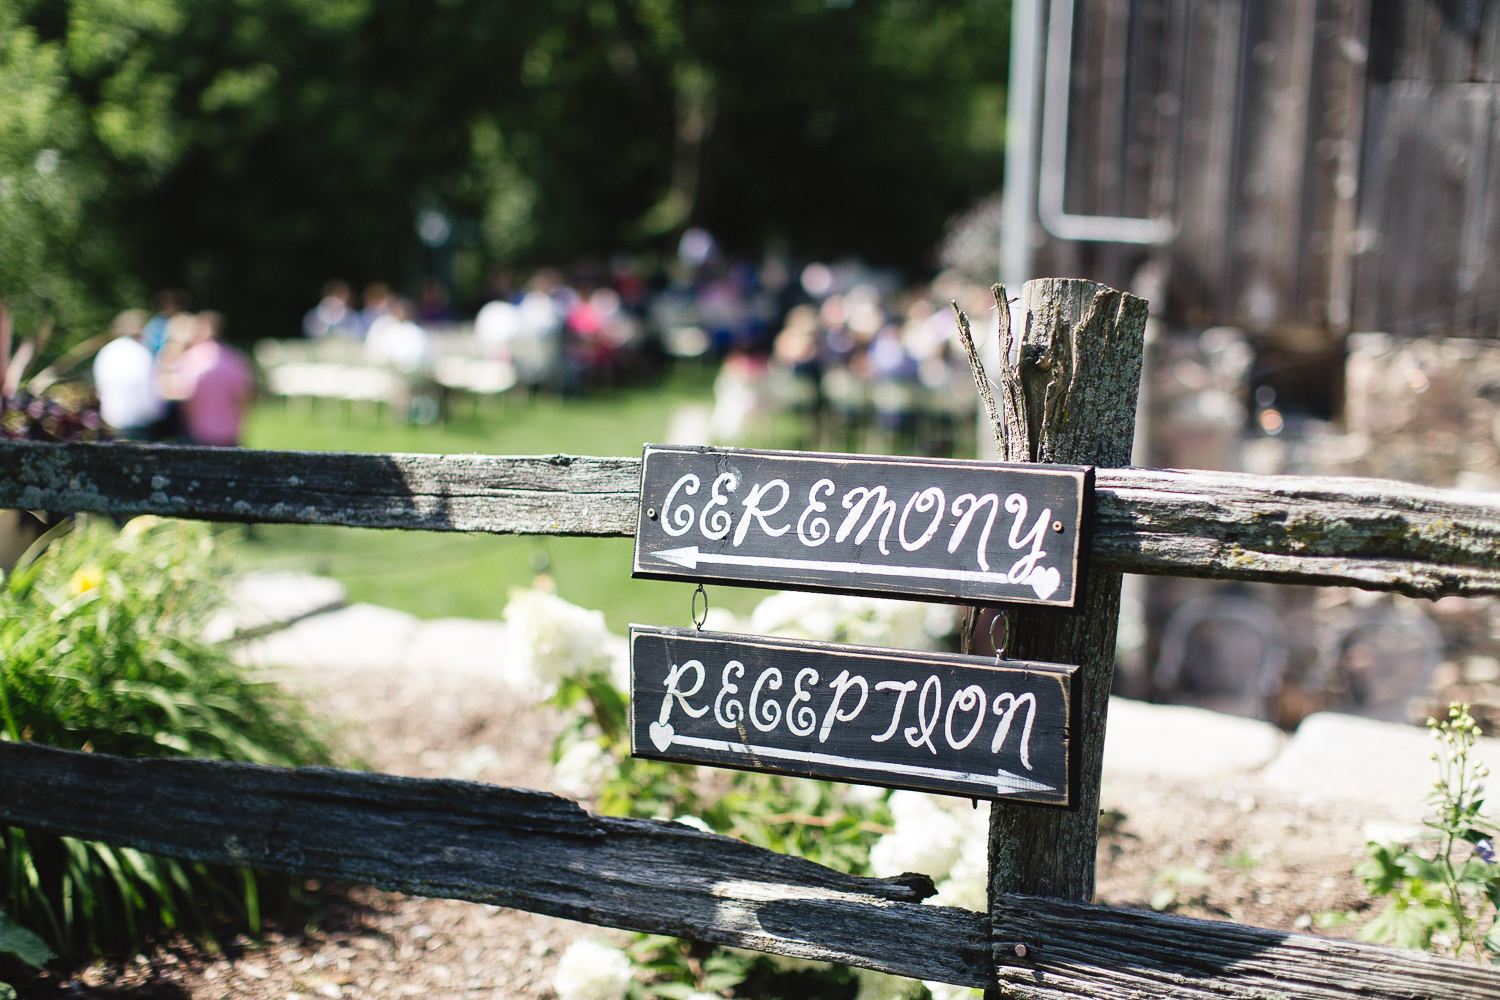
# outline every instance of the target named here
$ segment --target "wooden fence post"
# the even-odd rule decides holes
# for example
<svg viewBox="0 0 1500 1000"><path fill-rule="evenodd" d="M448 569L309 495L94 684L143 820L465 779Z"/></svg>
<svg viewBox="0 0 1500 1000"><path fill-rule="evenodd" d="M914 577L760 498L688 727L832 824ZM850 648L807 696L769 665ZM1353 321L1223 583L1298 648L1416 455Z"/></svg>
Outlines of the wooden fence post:
<svg viewBox="0 0 1500 1000"><path fill-rule="evenodd" d="M1148 304L1140 298L1086 280L1047 278L1026 282L1022 294L1023 327L1018 365L1002 372L1006 460L1122 467L1129 464ZM991 899L1002 893L1021 893L1088 902L1093 897L1100 780L1107 708L1112 679L1121 575L1091 568L1076 611L1013 609L1006 656L1081 666L1080 730L1075 734L1076 808L1063 810L1000 801L992 804L989 849ZM993 928L997 952L1011 950L998 920ZM1003 289L995 287L1001 310L1006 309Z"/></svg>

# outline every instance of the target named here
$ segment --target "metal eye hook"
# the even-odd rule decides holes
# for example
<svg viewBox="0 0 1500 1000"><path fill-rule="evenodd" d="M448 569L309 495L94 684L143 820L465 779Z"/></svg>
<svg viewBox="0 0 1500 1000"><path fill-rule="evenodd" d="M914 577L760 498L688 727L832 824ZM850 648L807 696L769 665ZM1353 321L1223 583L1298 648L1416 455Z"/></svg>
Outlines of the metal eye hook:
<svg viewBox="0 0 1500 1000"><path fill-rule="evenodd" d="M989 631L991 642L994 648L997 662L1003 660L1005 652L1011 637L1011 629L1009 615L1004 611L997 611L991 619ZM1000 625L1000 637L996 637L996 625Z"/></svg>
<svg viewBox="0 0 1500 1000"><path fill-rule="evenodd" d="M709 608L709 603L706 591L702 583L699 583L692 596L690 606L690 615L695 629L701 631L706 620ZM703 609L701 617L697 610L698 598L701 594L703 601Z"/></svg>

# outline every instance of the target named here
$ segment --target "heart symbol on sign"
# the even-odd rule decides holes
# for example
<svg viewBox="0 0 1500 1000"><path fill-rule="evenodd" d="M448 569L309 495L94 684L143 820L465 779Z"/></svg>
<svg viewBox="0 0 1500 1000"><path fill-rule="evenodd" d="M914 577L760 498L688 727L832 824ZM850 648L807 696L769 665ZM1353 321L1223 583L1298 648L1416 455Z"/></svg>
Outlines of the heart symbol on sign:
<svg viewBox="0 0 1500 1000"><path fill-rule="evenodd" d="M1061 583L1061 575L1058 569L1054 567L1037 567L1030 575L1027 581L1039 598L1045 600L1052 596L1058 589Z"/></svg>
<svg viewBox="0 0 1500 1000"><path fill-rule="evenodd" d="M648 733L652 742L660 752L666 752L673 742L675 735L675 729L670 723L654 722L648 726Z"/></svg>

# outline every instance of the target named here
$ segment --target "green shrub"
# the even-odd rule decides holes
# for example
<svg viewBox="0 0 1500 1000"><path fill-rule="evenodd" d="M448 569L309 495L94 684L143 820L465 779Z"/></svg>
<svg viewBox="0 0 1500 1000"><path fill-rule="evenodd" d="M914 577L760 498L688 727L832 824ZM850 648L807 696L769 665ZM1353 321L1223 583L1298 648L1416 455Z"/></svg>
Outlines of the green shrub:
<svg viewBox="0 0 1500 1000"><path fill-rule="evenodd" d="M118 532L104 522L83 519L16 567L0 586L0 739L127 756L191 756L283 765L330 762L330 751L310 730L305 716L270 683L249 678L231 662L226 650L201 638L203 625L222 597L212 535L204 525L137 517ZM293 882L286 878L166 859L131 850L0 825L0 906L16 924L35 930L65 960L138 946L160 930L181 930L211 941L214 928L226 921L256 929L263 905L286 900Z"/></svg>
<svg viewBox="0 0 1500 1000"><path fill-rule="evenodd" d="M1444 719L1428 719L1428 726L1440 746L1431 756L1440 771L1429 799L1433 814L1425 820L1427 849L1371 842L1369 858L1356 870L1373 896L1389 898L1389 907L1361 930L1361 938L1409 948L1448 951L1459 957L1471 956L1476 961L1500 961L1500 870L1494 846L1497 830L1483 813L1488 767L1474 759L1473 750L1481 732L1466 704L1453 703Z"/></svg>
<svg viewBox="0 0 1500 1000"><path fill-rule="evenodd" d="M967 800L730 769L704 768L630 756L625 666L614 654L624 648L607 630L603 616L539 591L516 591L504 612L511 633L508 653L516 679L565 714L565 725L553 749L553 784L559 791L587 798L600 814L672 820L855 874L927 873L938 883L932 903L982 909L986 905L988 812L973 809ZM764 1000L809 996L845 1000L967 1000L978 992L939 983L925 983L836 965L754 953L655 935L637 934L614 961L611 948L584 940L561 956L552 986L564 1000L610 995L632 1000L702 1000L729 995ZM938 637L923 624L928 614L921 606L859 599L774 595L761 603L748 630L794 627L803 635L921 648Z"/></svg>

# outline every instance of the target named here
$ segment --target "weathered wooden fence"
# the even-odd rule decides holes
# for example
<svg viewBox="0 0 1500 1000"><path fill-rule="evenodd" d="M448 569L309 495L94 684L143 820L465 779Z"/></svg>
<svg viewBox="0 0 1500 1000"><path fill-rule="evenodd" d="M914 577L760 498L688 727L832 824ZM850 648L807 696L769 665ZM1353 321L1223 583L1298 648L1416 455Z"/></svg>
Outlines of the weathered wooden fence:
<svg viewBox="0 0 1500 1000"><path fill-rule="evenodd" d="M859 878L676 824L592 816L571 800L535 791L316 768L289 770L199 760L125 759L0 741L0 821L191 859L357 881L396 891L498 904L571 919L853 965L985 989L993 996L1048 998L1500 998L1500 971L1419 953L1091 904L1097 810L1098 760L1085 761L1080 808L1068 811L1002 803L994 810L990 912L922 905L934 888L927 877ZM1500 595L1500 503L1497 498L1384 481L1113 469L1130 420L1099 418L1099 409L1134 408L1133 385L1111 394L1077 376L1093 363L1109 366L1122 388L1139 374L1139 347L1120 335L1145 313L1119 294L1083 282L1030 283L1019 374L1003 378L1014 459L1098 463L1089 545L1090 577L1081 613L1029 609L1019 620L1025 655L1084 665L1085 739L1101 747L1114 623L1098 620L1123 572L1362 587L1426 597ZM626 458L369 455L226 450L127 444L67 445L0 443L0 506L249 522L323 524L420 530L603 536L631 536L638 517L641 462Z"/></svg>

